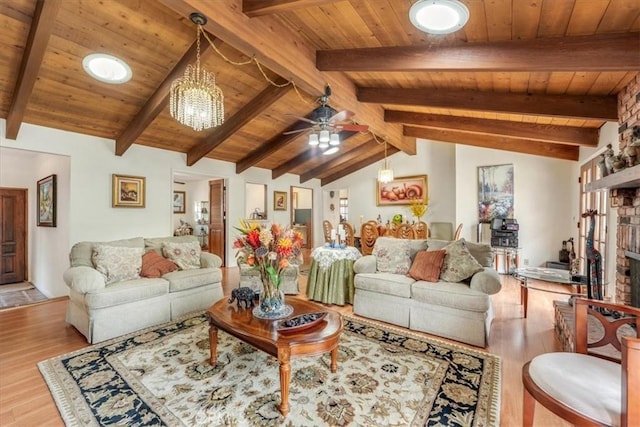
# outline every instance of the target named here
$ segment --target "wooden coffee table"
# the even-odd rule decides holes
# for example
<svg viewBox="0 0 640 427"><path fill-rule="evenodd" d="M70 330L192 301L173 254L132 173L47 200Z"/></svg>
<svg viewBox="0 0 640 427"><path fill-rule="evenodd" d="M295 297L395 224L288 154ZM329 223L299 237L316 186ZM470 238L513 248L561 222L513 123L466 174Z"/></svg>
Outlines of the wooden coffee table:
<svg viewBox="0 0 640 427"><path fill-rule="evenodd" d="M290 359L294 357L313 356L331 351L331 372L337 372L338 343L343 326L342 317L337 313L317 304L297 298L288 297L285 302L294 308L292 316L307 313L326 311L327 313L323 320L313 327L294 333L280 334L276 327L277 321L259 319L253 316L251 309L238 308L235 303L229 304L226 297L216 303L207 310L210 327L210 363L215 366L217 362L217 337L219 329L277 358L279 362L281 397L280 411L284 417L289 413L289 388L291 372Z"/></svg>

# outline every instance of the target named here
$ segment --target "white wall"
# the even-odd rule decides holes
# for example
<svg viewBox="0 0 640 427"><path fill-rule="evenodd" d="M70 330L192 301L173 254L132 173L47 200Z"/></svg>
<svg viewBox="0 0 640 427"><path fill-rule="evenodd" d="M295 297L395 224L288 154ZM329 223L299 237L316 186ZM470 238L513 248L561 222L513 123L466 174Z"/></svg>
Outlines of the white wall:
<svg viewBox="0 0 640 427"><path fill-rule="evenodd" d="M226 179L228 199L227 209L228 265L235 266L233 245L234 227L239 218L244 218L244 182L265 182L268 186L268 215L271 220L289 225L289 211L273 211L273 190L289 192L290 185L297 185L299 178L288 173L275 181L271 180L271 171L252 167L241 175L235 175L235 164L204 158L191 167L187 167L185 154L134 145L121 157L114 155L115 141L27 124L23 124L17 140L6 140L2 131L0 137L2 156L0 186L29 188L32 195L37 180L53 173L58 174L58 227L47 230L41 227L35 231L33 213L35 206L30 203L29 233L32 239L29 245L33 252L30 256L29 276L40 290L50 297L67 295L67 291L62 279L62 273L68 265L68 253L72 244L81 241L106 241L137 236L154 237L172 235L174 227L172 201L174 172L186 172ZM111 177L113 173L146 177L146 208L111 208ZM11 162L10 153L14 150L25 150L40 153L37 157L24 159L8 166ZM318 180L312 180L304 184L314 190L314 206L320 206L321 194ZM314 218L314 236L321 236L321 214L318 209ZM67 158L67 167L49 153ZM193 208L191 201L187 198L188 207ZM33 174L26 173L25 170L34 170Z"/></svg>

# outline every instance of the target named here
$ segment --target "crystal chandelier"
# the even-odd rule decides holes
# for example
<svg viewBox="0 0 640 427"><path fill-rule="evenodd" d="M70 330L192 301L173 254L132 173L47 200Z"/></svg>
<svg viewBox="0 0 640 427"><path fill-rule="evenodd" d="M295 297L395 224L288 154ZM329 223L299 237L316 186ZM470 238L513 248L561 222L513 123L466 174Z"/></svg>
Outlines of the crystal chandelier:
<svg viewBox="0 0 640 427"><path fill-rule="evenodd" d="M196 62L195 66L190 64L186 68L183 76L173 80L170 90L170 113L172 117L184 125L190 127L196 131L219 126L224 122L224 96L221 90L215 83L215 76L200 65L200 36L203 26L206 22L204 15L197 13L191 13L190 18L197 26L197 43Z"/></svg>
<svg viewBox="0 0 640 427"><path fill-rule="evenodd" d="M388 166L387 151L387 143L385 140L384 145L384 151L385 155L383 164L378 171L378 181L382 183L387 183L393 181L394 177L394 173L392 169Z"/></svg>

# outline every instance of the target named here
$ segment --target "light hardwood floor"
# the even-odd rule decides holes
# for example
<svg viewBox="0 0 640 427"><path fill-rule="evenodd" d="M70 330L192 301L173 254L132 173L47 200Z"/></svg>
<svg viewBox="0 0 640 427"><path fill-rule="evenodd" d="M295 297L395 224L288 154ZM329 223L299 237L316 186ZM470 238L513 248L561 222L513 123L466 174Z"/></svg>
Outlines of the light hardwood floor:
<svg viewBox="0 0 640 427"><path fill-rule="evenodd" d="M58 299L51 302L0 311L0 426L57 426L63 424L53 400L36 366L37 362L84 347L88 345L84 337L64 321L67 299ZM564 297L549 293L537 291L529 292L529 310L527 319L522 319L522 308L519 303L520 295L518 282L508 276L502 276L503 290L493 297L496 314L492 327L489 345L485 350L502 357L502 393L501 426L522 426L522 394L521 369L523 364L537 354L561 350L554 333L552 300ZM535 426L570 426L537 404ZM237 268L224 269L223 282L226 295L239 283ZM352 314L352 307L348 305L344 307L328 306L344 314ZM306 286L306 277L301 276L303 294Z"/></svg>

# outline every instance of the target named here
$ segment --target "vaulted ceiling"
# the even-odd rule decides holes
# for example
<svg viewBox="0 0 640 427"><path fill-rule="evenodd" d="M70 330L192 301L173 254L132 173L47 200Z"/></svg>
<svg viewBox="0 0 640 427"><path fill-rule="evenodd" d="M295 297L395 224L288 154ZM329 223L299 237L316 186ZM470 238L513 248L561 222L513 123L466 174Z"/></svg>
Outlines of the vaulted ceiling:
<svg viewBox="0 0 640 427"><path fill-rule="evenodd" d="M416 151L416 137L577 161L579 146L597 146L598 129L606 120L617 120L616 95L640 70L640 1L632 0L464 0L471 16L465 28L449 36L430 36L415 29L407 19L412 0L1 0L0 5L0 115L7 120L6 138L17 139L23 122L115 139L114 156L125 156L132 143L185 153L185 164L192 165L205 157L234 162L239 173L253 166L270 169L274 179L286 173L299 174L301 183L316 177L324 185L384 158L384 139L389 143L388 153ZM225 96L225 124L197 133L170 118L168 103L170 83L194 60L195 25L187 17L196 10L209 18L204 27L212 44L203 39L203 65L214 74ZM282 135L306 124L293 116L308 117L327 84L332 87L331 107L352 110L354 122L369 125L371 133L342 133L340 152L324 156L307 144L307 133ZM92 79L82 69L82 58L92 52L106 52L126 60L134 71L132 80L122 85L108 85Z"/></svg>

